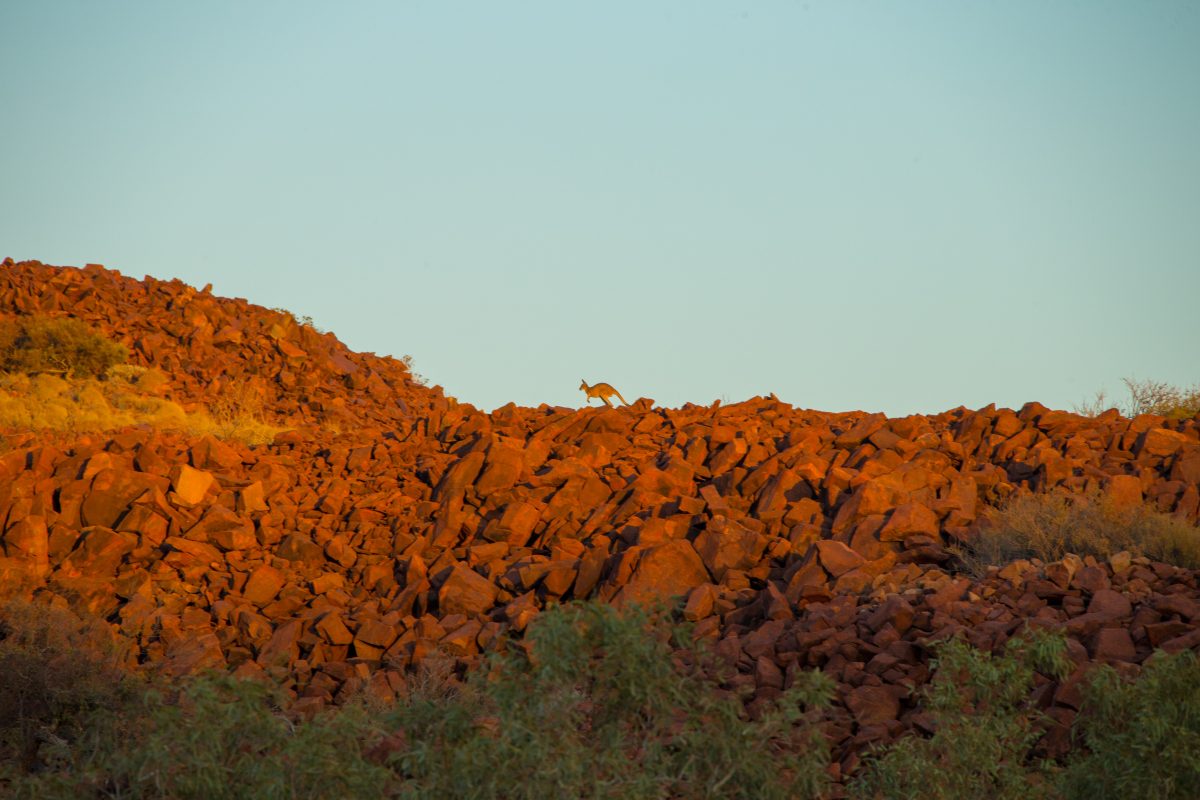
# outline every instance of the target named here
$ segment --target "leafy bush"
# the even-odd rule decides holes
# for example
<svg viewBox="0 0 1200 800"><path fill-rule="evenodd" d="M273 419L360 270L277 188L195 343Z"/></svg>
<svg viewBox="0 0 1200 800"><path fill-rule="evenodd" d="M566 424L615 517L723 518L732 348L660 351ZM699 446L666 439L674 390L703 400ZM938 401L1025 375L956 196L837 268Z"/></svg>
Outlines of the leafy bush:
<svg viewBox="0 0 1200 800"><path fill-rule="evenodd" d="M123 657L106 625L99 621L84 621L65 610L13 600L0 607L0 754L0 761L27 773L41 767L44 746L62 746L79 736L89 723L89 714L120 702L127 687L121 669Z"/></svg>
<svg viewBox="0 0 1200 800"><path fill-rule="evenodd" d="M704 653L676 637L674 644L685 646L686 661L672 657L671 632L664 621L635 609L622 614L600 604L578 604L545 611L531 627L525 649L514 648L496 657L457 693L411 697L394 711L387 727L398 728L410 746L392 757L406 797L543 798L802 798L819 796L826 784L827 744L808 715L826 706L833 690L830 681L820 673L805 673L772 710L755 720L748 719L738 697L718 691L699 671Z"/></svg>
<svg viewBox="0 0 1200 800"><path fill-rule="evenodd" d="M262 684L225 677L212 677L193 681L175 702L165 702L160 693L147 693L142 702L140 731L132 741L122 743L107 754L107 785L120 787L120 796L139 798L331 798L382 796L390 774L385 768L369 763L362 752L375 734L366 713L359 706L328 713L306 724L294 725L280 712L272 692Z"/></svg>
<svg viewBox="0 0 1200 800"><path fill-rule="evenodd" d="M150 691L138 701L115 704L111 713L94 718L86 736L73 743L66 766L35 775L0 775L0 791L16 797L227 798L446 798L814 798L827 786L828 749L814 718L832 697L832 683L819 673L807 673L770 709L754 720L747 717L740 697L720 690L701 670L713 666L699 649L683 643L665 620L636 610L623 614L594 603L545 611L530 628L527 640L496 656L463 684L428 682L389 711L374 714L353 705L293 725L280 711L275 694L261 685L222 677L193 678L181 692Z"/></svg>
<svg viewBox="0 0 1200 800"><path fill-rule="evenodd" d="M1064 638L1031 630L1023 637L1009 641L1003 656L994 656L955 638L938 647L934 679L926 689L924 710L931 716L935 732L929 739L914 734L898 740L890 749L870 755L851 790L856 798L899 800L1019 800L1053 796L1052 765L1029 761L1029 752L1041 734L1038 712L1029 703L1035 672L1062 678L1069 670Z"/></svg>
<svg viewBox="0 0 1200 800"><path fill-rule="evenodd" d="M67 317L47 317L34 316L10 318L0 321L0 371L31 374L50 373L80 378L87 377L102 378L110 368L125 361L129 355L124 346L106 339L79 320Z"/></svg>
<svg viewBox="0 0 1200 800"><path fill-rule="evenodd" d="M389 711L353 704L295 723L281 710L282 694L261 684L213 674L141 692L119 670L122 659L103 623L90 624L55 609L16 603L0 611L0 795L31 800L90 798L446 798L813 798L826 791L829 751L817 722L833 691L829 678L805 672L772 708L751 719L740 698L713 681L714 661L662 615L591 604L561 606L540 614L522 642L513 642L460 684L448 673L419 682ZM1029 758L1042 722L1031 696L1037 673L1060 680L1070 668L1062 636L1029 630L995 656L955 639L937 646L933 679L921 696L932 736L911 735L870 754L846 790L855 798L966 800L973 798L1063 798L1083 800L1135 797L1171 800L1200 797L1200 664L1195 653L1157 654L1132 681L1103 666L1084 685L1085 703L1076 728L1084 747L1061 766Z"/></svg>
<svg viewBox="0 0 1200 800"><path fill-rule="evenodd" d="M1167 800L1200 797L1200 661L1194 652L1186 651L1172 655L1159 653L1147 662L1138 680L1123 680L1111 666L1098 667L1085 687L1085 704L1078 724L1087 752L1072 761L1064 776L1065 796L1082 800L1122 800L1135 797L1151 800Z"/></svg>
<svg viewBox="0 0 1200 800"><path fill-rule="evenodd" d="M1048 493L1016 495L1001 508L990 510L977 533L967 541L959 556L970 570L980 574L988 565L1000 565L1017 559L1032 558L1055 562L1068 553L1106 558L1122 550L1186 568L1200 568L1200 529L1184 520L1142 505L1130 507L1122 506L1099 494L1075 495Z"/></svg>

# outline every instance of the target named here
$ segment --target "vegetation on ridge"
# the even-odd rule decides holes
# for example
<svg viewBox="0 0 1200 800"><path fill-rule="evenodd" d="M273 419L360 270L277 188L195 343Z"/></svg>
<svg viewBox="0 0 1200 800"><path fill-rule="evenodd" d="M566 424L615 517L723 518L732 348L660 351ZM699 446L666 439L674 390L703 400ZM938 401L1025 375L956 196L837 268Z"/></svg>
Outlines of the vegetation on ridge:
<svg viewBox="0 0 1200 800"><path fill-rule="evenodd" d="M19 316L0 320L0 371L12 373L39 374L46 373L81 378L103 378L111 368L126 361L129 353L124 346L107 340L80 320L68 317Z"/></svg>
<svg viewBox="0 0 1200 800"><path fill-rule="evenodd" d="M1092 399L1076 405L1076 412L1086 416L1095 417L1114 406L1125 416L1130 418L1143 414L1151 414L1173 419L1188 419L1200 414L1200 384L1187 388L1175 386L1166 382L1147 379L1122 378L1129 394L1129 399L1123 403L1113 406L1104 390L1097 391Z"/></svg>
<svg viewBox="0 0 1200 800"><path fill-rule="evenodd" d="M987 510L979 528L959 550L959 557L974 574L982 574L988 566L1005 564L1020 559L1036 558L1046 562L1057 561L1069 554L1105 559L1121 551L1192 569L1200 569L1200 529L1179 517L1159 512L1144 504L1122 505L1110 497L1096 493L1073 495L1054 493L1031 494L1023 493L1014 496L1001 507Z"/></svg>
<svg viewBox="0 0 1200 800"><path fill-rule="evenodd" d="M15 430L47 430L72 433L108 430L143 425L201 435L205 434L257 444L271 441L282 428L268 424L263 417L261 401L248 383L240 382L225 386L208 408L189 412L159 394L169 381L160 371L124 363L128 353L122 345L107 340L80 321L72 318L33 317L12 318L0 321L0 428Z"/></svg>

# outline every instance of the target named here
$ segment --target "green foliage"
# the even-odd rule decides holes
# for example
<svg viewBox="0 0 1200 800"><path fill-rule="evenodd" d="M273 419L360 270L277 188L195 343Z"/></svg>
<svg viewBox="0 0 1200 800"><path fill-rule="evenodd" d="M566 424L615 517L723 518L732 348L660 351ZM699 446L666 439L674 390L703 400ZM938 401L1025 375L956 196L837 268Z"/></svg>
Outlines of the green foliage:
<svg viewBox="0 0 1200 800"><path fill-rule="evenodd" d="M1017 495L999 509L990 511L985 523L967 543L960 557L971 571L980 574L990 565L1000 565L1017 559L1038 558L1044 561L1055 561L1070 553L1104 559L1118 552L1125 551L1187 568L1200 568L1200 529L1184 520L1155 510L1147 506L1123 507L1096 493L1081 495L1050 494Z"/></svg>
<svg viewBox="0 0 1200 800"><path fill-rule="evenodd" d="M495 656L459 688L431 682L387 712L373 715L354 705L294 725L280 712L275 695L261 685L220 676L194 679L178 692L152 691L91 719L91 725L66 748L66 766L34 775L0 774L0 790L14 797L229 798L530 798L814 798L825 788L829 752L814 719L832 696L832 683L819 673L806 673L773 707L754 720L747 717L741 698L723 691L701 672L707 657L661 617L634 610L622 615L605 605L570 605L542 613L524 643Z"/></svg>
<svg viewBox="0 0 1200 800"><path fill-rule="evenodd" d="M413 697L394 711L389 727L398 727L412 747L393 757L406 797L543 798L801 798L818 796L824 787L828 749L815 724L799 724L828 703L833 687L821 673L806 673L772 710L755 720L747 719L739 698L719 691L697 670L704 653L677 638L686 659L672 658L671 632L663 619L635 609L622 614L598 603L562 606L542 614L531 629L525 650L516 648L497 656L458 692Z"/></svg>
<svg viewBox="0 0 1200 800"><path fill-rule="evenodd" d="M97 621L85 621L64 610L12 600L0 608L0 760L8 769L0 768L0 775L14 767L25 774L41 766L45 749L68 742L81 735L94 711L120 703L127 688L121 669L122 655L105 624Z"/></svg>
<svg viewBox="0 0 1200 800"><path fill-rule="evenodd" d="M1122 800L1135 797L1150 800L1169 800L1200 797L1200 661L1194 652L1186 651L1172 655L1159 653L1147 662L1138 680L1124 680L1110 667L1098 667L1085 688L1085 704L1078 726L1088 753L1074 760L1065 774L1066 797L1084 800Z"/></svg>
<svg viewBox="0 0 1200 800"><path fill-rule="evenodd" d="M363 709L350 707L307 724L293 725L280 712L270 691L260 684L220 676L191 683L177 703L165 702L156 692L146 695L141 715L144 727L134 743L116 748L109 757L109 782L121 787L121 796L140 798L263 798L330 798L382 796L389 774L386 769L369 763L361 752L374 733Z"/></svg>
<svg viewBox="0 0 1200 800"><path fill-rule="evenodd" d="M102 378L110 368L125 361L129 355L124 346L106 339L79 320L67 317L21 316L0 321L0 371L30 374L39 373L53 373L79 378L91 377Z"/></svg>
<svg viewBox="0 0 1200 800"><path fill-rule="evenodd" d="M714 682L715 661L664 614L579 603L550 609L536 619L523 642L512 642L462 683L436 678L415 683L396 707L381 711L354 704L293 723L281 709L281 696L264 685L211 675L188 680L180 687L139 691L118 669L123 660L103 623L88 623L54 609L15 602L0 610L0 796L35 800L78 798L281 800L305 798L656 798L815 798L827 791L828 748L818 723L834 687L822 673L798 673L793 687L757 717L748 716L741 698ZM1200 797L1200 663L1193 652L1153 657L1136 680L1123 678L1112 668L1098 667L1087 684L1077 731L1084 745L1063 767L1029 758L1043 720L1030 699L1038 674L1060 680L1070 669L1062 636L1030 629L995 656L953 639L937 647L933 679L921 695L932 736L911 735L869 755L846 790L855 798L956 800L1026 798L1101 800L1134 797L1167 800Z"/></svg>
<svg viewBox="0 0 1200 800"><path fill-rule="evenodd" d="M1038 712L1028 703L1036 672L1060 678L1069 671L1064 638L1033 630L1009 642L1002 656L993 656L955 638L938 647L934 679L926 689L924 710L931 716L935 733L928 739L913 734L898 741L889 749L869 756L859 777L851 787L854 797L893 800L1016 800L1052 796L1052 766L1029 761L1028 754L1040 735Z"/></svg>
<svg viewBox="0 0 1200 800"><path fill-rule="evenodd" d="M391 775L387 768L368 762L362 750L379 736L373 722L361 707L353 706L322 715L307 723L293 724L279 711L273 692L262 685L225 676L210 676L192 680L176 698L154 690L144 694L138 702L121 709L122 714L97 720L88 739L77 748L73 770L16 781L8 788L11 795L35 798L111 798L191 800L339 800L343 798L376 798L385 796Z"/></svg>

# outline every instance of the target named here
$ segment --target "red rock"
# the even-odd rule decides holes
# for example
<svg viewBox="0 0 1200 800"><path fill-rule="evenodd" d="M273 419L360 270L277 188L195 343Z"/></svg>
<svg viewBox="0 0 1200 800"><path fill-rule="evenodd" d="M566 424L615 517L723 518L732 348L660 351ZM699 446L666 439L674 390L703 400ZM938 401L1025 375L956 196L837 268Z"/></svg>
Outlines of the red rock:
<svg viewBox="0 0 1200 800"><path fill-rule="evenodd" d="M345 625L340 615L336 612L330 612L321 617L316 623L314 627L326 642L339 646L348 645L353 642L354 636Z"/></svg>
<svg viewBox="0 0 1200 800"><path fill-rule="evenodd" d="M1111 584L1106 571L1102 567L1087 566L1078 570L1072 579L1071 586L1084 591L1094 593L1109 588Z"/></svg>
<svg viewBox="0 0 1200 800"><path fill-rule="evenodd" d="M481 496L508 489L515 485L520 477L524 468L524 450L497 444L492 446L488 451L482 472L475 483L475 489Z"/></svg>
<svg viewBox="0 0 1200 800"><path fill-rule="evenodd" d="M1162 643L1161 649L1168 653L1176 653L1186 650L1192 650L1200 648L1200 627L1187 633L1170 639Z"/></svg>
<svg viewBox="0 0 1200 800"><path fill-rule="evenodd" d="M63 572L94 577L115 575L119 564L134 550L137 540L134 535L101 527L91 527L81 531L80 536L82 543L63 563L62 568Z"/></svg>
<svg viewBox="0 0 1200 800"><path fill-rule="evenodd" d="M49 569L49 539L47 527L43 517L31 514L10 527L3 537L4 551L11 558L28 561L33 572L38 575L44 575Z"/></svg>
<svg viewBox="0 0 1200 800"><path fill-rule="evenodd" d="M925 602L931 609L942 609L957 601L961 600L966 593L970 585L969 579L962 578L948 580L934 592L925 596Z"/></svg>
<svg viewBox="0 0 1200 800"><path fill-rule="evenodd" d="M183 503L190 505L195 505L201 502L209 490L214 484L215 480L212 474L203 470L199 470L185 464L181 464L174 467L171 471L170 479L172 489L176 498Z"/></svg>
<svg viewBox="0 0 1200 800"><path fill-rule="evenodd" d="M265 490L262 481L254 481L238 491L237 512L242 513L251 513L265 511L269 509L265 496Z"/></svg>
<svg viewBox="0 0 1200 800"><path fill-rule="evenodd" d="M241 458L235 450L227 444L207 435L191 448L190 455L193 468L204 470L231 470L241 465Z"/></svg>
<svg viewBox="0 0 1200 800"><path fill-rule="evenodd" d="M614 601L619 604L634 603L645 604L687 594L693 587L709 582L709 574L692 544L685 540L672 540L663 544L650 547L641 553L628 581L615 596Z"/></svg>
<svg viewBox="0 0 1200 800"><path fill-rule="evenodd" d="M1135 452L1139 455L1143 453L1162 458L1173 454L1181 448L1192 442L1187 437L1180 433L1162 428L1151 428L1143 433L1138 443L1135 447Z"/></svg>
<svg viewBox="0 0 1200 800"><path fill-rule="evenodd" d="M532 504L523 502L516 502L507 506L499 520L488 526L483 533L484 537L493 541L504 541L516 546L524 545L532 534L541 519L541 510Z"/></svg>
<svg viewBox="0 0 1200 800"><path fill-rule="evenodd" d="M1115 475L1108 479L1105 489L1105 493L1117 507L1135 507L1141 504L1143 500L1142 484L1139 478L1131 475Z"/></svg>
<svg viewBox="0 0 1200 800"><path fill-rule="evenodd" d="M836 578L847 572L860 566L865 563L865 559L860 555L841 542L830 540L824 540L816 543L817 552L821 564L830 575Z"/></svg>
<svg viewBox="0 0 1200 800"><path fill-rule="evenodd" d="M1155 610L1163 614L1171 614L1178 615L1185 619L1200 622L1200 602L1195 597L1191 597L1181 594L1173 594L1169 595L1162 595L1153 599L1152 604Z"/></svg>
<svg viewBox="0 0 1200 800"><path fill-rule="evenodd" d="M479 450L474 450L463 457L448 470L436 489L436 496L441 499L460 495L469 486L474 483L484 465L485 453Z"/></svg>
<svg viewBox="0 0 1200 800"><path fill-rule="evenodd" d="M859 726L882 724L895 720L899 714L899 700L895 690L887 686L868 686L855 687L845 698L846 705L850 710Z"/></svg>
<svg viewBox="0 0 1200 800"><path fill-rule="evenodd" d="M198 541L208 541L223 550L244 550L258 545L253 524L223 506L217 504L210 507L200 521L186 532L185 537Z"/></svg>
<svg viewBox="0 0 1200 800"><path fill-rule="evenodd" d="M727 520L723 517L714 517L696 538L693 543L704 564L718 583L729 569L747 570L759 562L767 543L766 537L744 527L736 522Z"/></svg>
<svg viewBox="0 0 1200 800"><path fill-rule="evenodd" d="M443 615L450 614L463 614L469 617L481 614L495 606L498 590L490 581L469 568L461 565L456 565L438 590L438 607Z"/></svg>
<svg viewBox="0 0 1200 800"><path fill-rule="evenodd" d="M210 632L199 635L183 637L172 642L164 654L163 670L167 675L175 677L193 674L203 670L225 668L226 662L218 637Z"/></svg>
<svg viewBox="0 0 1200 800"><path fill-rule="evenodd" d="M91 488L80 507L81 521L86 526L115 527L128 508L140 495L157 490L164 491L168 488L167 482L158 477L128 470L119 471L112 468L101 470L93 480Z"/></svg>
<svg viewBox="0 0 1200 800"><path fill-rule="evenodd" d="M694 588L688 594L683 613L685 619L693 622L712 615L718 593L716 587L711 584L704 584Z"/></svg>
<svg viewBox="0 0 1200 800"><path fill-rule="evenodd" d="M255 569L250 575L242 592L246 600L261 607L273 600L286 583L286 576L280 571L268 565L264 564Z"/></svg>
<svg viewBox="0 0 1200 800"><path fill-rule="evenodd" d="M865 619L867 627L873 632L877 632L889 623L898 633L903 634L911 628L915 613L913 607L901 596L894 594L888 596L884 602Z"/></svg>
<svg viewBox="0 0 1200 800"><path fill-rule="evenodd" d="M386 649L395 641L399 634L395 627L380 621L366 621L360 623L355 634L355 639L364 642L369 645L382 649Z"/></svg>
<svg viewBox="0 0 1200 800"><path fill-rule="evenodd" d="M838 533L852 527L855 522L869 515L886 513L894 507L895 491L879 480L871 480L854 489L852 494L840 506L832 524L833 533Z"/></svg>
<svg viewBox="0 0 1200 800"><path fill-rule="evenodd" d="M936 538L939 534L939 522L936 514L925 505L918 503L904 503L895 509L879 533L879 540L884 541L898 541L915 534L925 535Z"/></svg>
<svg viewBox="0 0 1200 800"><path fill-rule="evenodd" d="M1087 608L1087 614L1100 614L1113 619L1121 619L1129 616L1132 612L1132 604L1122 593L1109 589L1100 589L1095 592Z"/></svg>
<svg viewBox="0 0 1200 800"><path fill-rule="evenodd" d="M1098 660L1133 662L1136 658L1136 652L1134 644L1128 630L1124 628L1101 628L1095 635L1092 641L1092 657Z"/></svg>

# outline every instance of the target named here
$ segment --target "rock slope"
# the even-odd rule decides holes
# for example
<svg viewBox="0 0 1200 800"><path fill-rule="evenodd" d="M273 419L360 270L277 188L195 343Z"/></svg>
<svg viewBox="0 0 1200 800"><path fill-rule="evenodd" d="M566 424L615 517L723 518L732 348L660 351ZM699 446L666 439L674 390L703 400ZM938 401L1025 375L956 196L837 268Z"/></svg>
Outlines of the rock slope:
<svg viewBox="0 0 1200 800"><path fill-rule="evenodd" d="M1082 417L1031 403L1018 410L989 408L904 417L802 410L768 397L730 405L655 408L646 398L620 410L506 406L487 414L417 384L399 361L350 352L333 337L296 324L288 315L152 279L137 282L100 268L77 270L24 263L0 269L0 313L71 313L126 343L139 363L166 371L182 401L203 403L219 382L257 375L272 414L297 428L258 448L145 428L69 437L9 431L0 460L1 586L105 617L135 644L139 660L178 675L212 666L279 680L301 709L314 709L364 690L386 697L401 689L404 672L432 654L470 664L479 653L527 625L545 604L588 597L620 604L678 598L683 613L737 670L754 703L777 696L796 671L819 666L840 683L830 729L843 767L852 768L862 748L923 724L911 694L927 680L929 642L960 630L981 647L999 646L1031 619L1066 630L1078 665L1102 661L1134 667L1154 649L1200 648L1200 589L1197 572L1132 558L1020 562L976 580L949 572L947 547L970 535L985 508L1021 491L1106 492L1125 502L1145 502L1195 523L1200 519L1200 419ZM1078 703L1077 676L1038 689L1058 726L1044 746L1061 748Z"/></svg>

